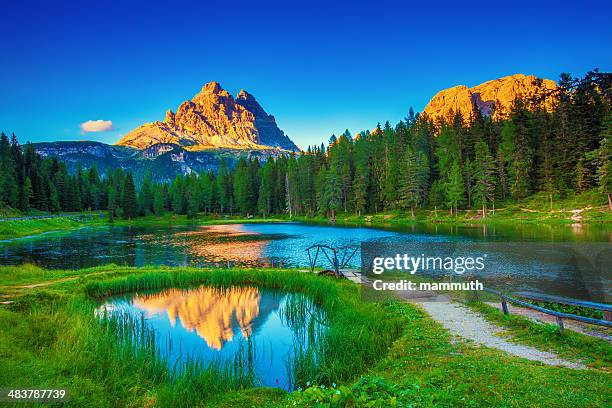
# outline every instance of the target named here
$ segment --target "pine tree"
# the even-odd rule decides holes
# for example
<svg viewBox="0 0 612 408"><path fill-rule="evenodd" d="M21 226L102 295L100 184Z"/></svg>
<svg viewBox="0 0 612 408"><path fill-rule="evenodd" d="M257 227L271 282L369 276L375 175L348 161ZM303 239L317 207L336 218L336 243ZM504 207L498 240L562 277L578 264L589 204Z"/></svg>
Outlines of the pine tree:
<svg viewBox="0 0 612 408"><path fill-rule="evenodd" d="M164 203L163 188L159 186L155 189L154 193L153 206L154 212L157 217L161 217L164 213L165 208L164 207Z"/></svg>
<svg viewBox="0 0 612 408"><path fill-rule="evenodd" d="M64 199L64 210L69 211L80 211L81 201L79 192L78 187L78 182L74 176L67 176L65 179L65 188L63 197Z"/></svg>
<svg viewBox="0 0 612 408"><path fill-rule="evenodd" d="M15 180L17 184L17 192L18 198L17 207L23 211L28 211L30 208L30 201L32 193L32 182L30 178L29 192L25 192L26 185L25 187L26 176L25 172L24 159L21 148L15 134L12 134L11 139L11 154L15 169Z"/></svg>
<svg viewBox="0 0 612 408"><path fill-rule="evenodd" d="M465 192L464 181L459 163L457 159L455 159L452 164L446 188L447 203L450 208L451 215L454 207L456 215L458 212L457 210L459 205L463 202Z"/></svg>
<svg viewBox="0 0 612 408"><path fill-rule="evenodd" d="M13 208L17 208L19 201L19 193L17 181L17 177L15 163L12 156L10 143L6 135L3 132L0 137L0 174L2 178L0 180L1 184L0 189L1 200L3 204Z"/></svg>
<svg viewBox="0 0 612 408"><path fill-rule="evenodd" d="M609 112L605 120L605 127L603 133L602 131L603 136L598 153L599 153L599 157L598 178L600 191L607 196L609 210L612 211L612 114Z"/></svg>
<svg viewBox="0 0 612 408"><path fill-rule="evenodd" d="M109 220L113 221L113 218L117 216L117 208L119 200L117 196L117 190L115 187L115 177L113 174L109 174L109 177L107 185L107 197L108 201L107 204L107 208L109 211Z"/></svg>
<svg viewBox="0 0 612 408"><path fill-rule="evenodd" d="M265 219L272 212L274 177L274 160L269 160L263 167L261 170L261 181L259 189L258 200L257 206L259 211Z"/></svg>
<svg viewBox="0 0 612 408"><path fill-rule="evenodd" d="M578 160L575 171L576 179L576 184L578 192L585 192L588 187L588 174L584 164L584 160L581 156Z"/></svg>
<svg viewBox="0 0 612 408"><path fill-rule="evenodd" d="M498 178L498 190L497 194L499 198L505 199L508 195L508 178L506 170L506 160L504 157L502 149L498 147L496 158L496 162Z"/></svg>
<svg viewBox="0 0 612 408"><path fill-rule="evenodd" d="M233 176L233 192L236 208L241 214L247 214L249 209L249 182L248 167L246 162L242 157L238 163Z"/></svg>
<svg viewBox="0 0 612 408"><path fill-rule="evenodd" d="M100 180L96 166L94 164L89 170L87 177L88 181L89 201L90 209L97 210L101 208L101 193Z"/></svg>
<svg viewBox="0 0 612 408"><path fill-rule="evenodd" d="M419 185L420 196L419 201L419 205L426 203L429 194L430 182L430 165L428 155L426 152L418 151L416 153L416 164L417 178Z"/></svg>
<svg viewBox="0 0 612 408"><path fill-rule="evenodd" d="M365 133L358 135L355 145L355 172L353 186L353 193L355 205L355 209L358 215L360 215L368 210L368 205L370 189L371 170L369 146L370 143L367 135Z"/></svg>
<svg viewBox="0 0 612 408"><path fill-rule="evenodd" d="M125 179L124 183L123 196L122 207L123 213L123 217L127 219L131 219L137 217L138 213L138 205L135 188L134 181L131 173L127 173Z"/></svg>
<svg viewBox="0 0 612 408"><path fill-rule="evenodd" d="M351 200L353 172L352 143L352 137L349 131L347 129L340 137L332 153L330 150L331 161L330 159L331 165L337 168L340 185L340 197L341 205L345 212L349 210L349 205Z"/></svg>
<svg viewBox="0 0 612 408"><path fill-rule="evenodd" d="M218 171L216 180L219 203L221 213L226 212L231 213L233 210L232 185L231 175L228 170L225 160L221 159Z"/></svg>
<svg viewBox="0 0 612 408"><path fill-rule="evenodd" d="M393 209L396 207L398 200L398 180L400 171L399 160L398 156L400 153L396 147L395 133L388 122L386 122L383 132L384 154L384 177L383 192L385 209Z"/></svg>
<svg viewBox="0 0 612 408"><path fill-rule="evenodd" d="M419 181L417 168L418 166L416 156L411 147L407 147L400 172L399 202L402 208L406 209L410 208L412 218L414 218L414 208L419 205L421 198L421 187Z"/></svg>
<svg viewBox="0 0 612 408"><path fill-rule="evenodd" d="M77 173L74 178L75 184L75 202L74 206L78 211L82 211L84 208L88 208L89 204L87 200L88 194L84 180L83 171L80 162L77 166Z"/></svg>
<svg viewBox="0 0 612 408"><path fill-rule="evenodd" d="M57 189L53 183L51 183L50 186L50 190L49 211L56 213L60 211L61 207L58 193Z"/></svg>
<svg viewBox="0 0 612 408"><path fill-rule="evenodd" d="M186 182L183 176L177 175L170 187L169 193L170 197L172 211L177 214L187 214L188 204L186 190Z"/></svg>
<svg viewBox="0 0 612 408"><path fill-rule="evenodd" d="M210 173L204 173L199 175L197 182L197 187L200 191L200 199L202 203L202 210L210 214L213 210L214 206L214 192L213 185L215 184L214 179L214 175Z"/></svg>
<svg viewBox="0 0 612 408"><path fill-rule="evenodd" d="M296 212L297 205L299 198L299 181L297 169L297 165L296 158L294 154L292 154L287 163L287 170L285 178L286 197L286 210L289 214L291 219Z"/></svg>
<svg viewBox="0 0 612 408"><path fill-rule="evenodd" d="M191 219L196 217L199 211L199 191L196 189L194 184L190 184L187 190L187 217Z"/></svg>
<svg viewBox="0 0 612 408"><path fill-rule="evenodd" d="M531 193L532 183L532 179L531 175L533 164L533 150L531 144L531 131L529 113L521 100L518 100L513 110L511 119L514 131L514 147L512 167L512 173L513 177L511 189L513 198L520 200L525 198Z"/></svg>
<svg viewBox="0 0 612 408"><path fill-rule="evenodd" d="M321 166L317 175L316 181L317 189L317 209L319 214L326 217L329 206L328 199L326 192L327 169L325 165Z"/></svg>
<svg viewBox="0 0 612 408"><path fill-rule="evenodd" d="M153 212L153 202L154 198L153 195L153 191L151 179L151 174L147 172L145 175L139 194L139 202L140 214L144 215L148 215Z"/></svg>
<svg viewBox="0 0 612 408"><path fill-rule="evenodd" d="M23 198L22 196L23 203L22 203L24 211L28 211L30 208L30 201L33 195L32 184L32 183L29 177L26 177L23 188Z"/></svg>
<svg viewBox="0 0 612 408"><path fill-rule="evenodd" d="M486 143L482 139L477 142L475 147L474 176L475 183L474 186L474 200L476 205L482 206L483 216L486 219L487 211L487 205L494 200L496 186L495 175L495 163Z"/></svg>
<svg viewBox="0 0 612 408"><path fill-rule="evenodd" d="M341 201L341 183L340 176L337 169L332 167L326 172L326 176L323 195L324 195L324 202L329 210L331 211L331 217L334 222L336 218L336 212L340 210L342 202Z"/></svg>

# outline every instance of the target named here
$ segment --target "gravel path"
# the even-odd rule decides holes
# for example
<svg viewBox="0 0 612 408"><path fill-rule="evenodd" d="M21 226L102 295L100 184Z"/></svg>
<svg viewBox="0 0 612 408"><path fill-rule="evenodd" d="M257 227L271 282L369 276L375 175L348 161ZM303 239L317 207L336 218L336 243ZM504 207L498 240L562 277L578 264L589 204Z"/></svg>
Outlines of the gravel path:
<svg viewBox="0 0 612 408"><path fill-rule="evenodd" d="M430 315L434 319L440 323L453 334L482 345L504 351L511 355L541 362L548 365L561 366L577 369L586 369L587 367L583 364L565 360L552 353L538 350L534 347L513 343L499 336L504 329L486 321L484 317L462 305L450 301L440 300L418 302Z"/></svg>

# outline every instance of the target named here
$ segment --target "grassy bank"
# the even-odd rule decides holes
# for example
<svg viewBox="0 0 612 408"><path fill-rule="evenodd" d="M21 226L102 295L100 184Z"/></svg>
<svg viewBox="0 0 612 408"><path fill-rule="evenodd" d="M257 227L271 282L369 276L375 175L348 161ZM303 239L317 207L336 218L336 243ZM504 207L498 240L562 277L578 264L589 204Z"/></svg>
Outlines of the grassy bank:
<svg viewBox="0 0 612 408"><path fill-rule="evenodd" d="M143 226L158 225L162 226L169 225L206 225L229 224L255 223L268 222L272 223L277 222L287 222L290 218L281 216L264 218L258 217L247 218L239 215L223 215L211 214L213 215L201 214L194 218L189 218L185 215L179 215L167 213L162 216L156 216L152 215L139 217L131 220L121 219L114 218L112 225L121 226Z"/></svg>
<svg viewBox="0 0 612 408"><path fill-rule="evenodd" d="M81 214L75 214L75 216L66 216L50 218L14 220L6 220L0 221L0 240L19 238L45 233L68 231L88 226L94 226L107 225L105 219L100 217L98 213L85 213Z"/></svg>
<svg viewBox="0 0 612 408"><path fill-rule="evenodd" d="M0 358L4 369L0 371L0 386L65 386L71 389L72 406L245 406L278 407L288 406L425 406L609 406L612 401L609 391L610 374L603 368L581 371L547 366L508 356L500 352L453 341L445 330L415 306L403 303L377 304L362 303L357 285L288 270L212 270L155 267L137 268L108 266L76 271L48 271L31 267L0 268L0 293L10 293L14 304L0 306ZM305 371L303 389L290 394L277 390L244 388L245 384L231 381L234 377L203 369L174 379L160 360L128 341L118 341L115 332L95 319L92 313L98 298L121 292L169 287L187 287L203 283L222 286L247 284L305 293L325 310L331 323L323 358L319 366ZM51 285L30 289L15 287L42 281L57 281ZM524 327L528 334L534 328Z"/></svg>
<svg viewBox="0 0 612 408"><path fill-rule="evenodd" d="M580 223L585 224L600 224L612 226L612 212L608 209L607 204L599 193L595 191L591 191L582 194L555 201L551 210L547 195L541 194L535 195L520 203L498 203L496 209L488 208L486 220L482 216L481 209L459 210L458 214L450 215L448 209L416 209L414 219L409 211L387 211L375 214L357 215L353 213L338 213L335 220L339 224L381 226L389 225L434 224L463 225L486 224L490 225L543 224L559 225ZM330 222L328 217L315 216L317 217L297 217L297 219L305 221Z"/></svg>
<svg viewBox="0 0 612 408"><path fill-rule="evenodd" d="M74 215L49 218L13 220L0 220L0 240L20 238L46 233L64 232L86 227L131 226L166 226L189 225L204 225L263 222L279 222L288 221L288 218L246 218L238 216L204 215L194 218L189 218L184 215L166 214L160 217L151 215L137 218L131 220L116 218L110 222L106 214L93 213L79 213Z"/></svg>
<svg viewBox="0 0 612 408"><path fill-rule="evenodd" d="M537 194L520 203L499 203L494 212L490 208L485 220L479 210L460 210L458 215L450 216L447 209L416 209L414 219L408 211L388 211L375 214L359 215L352 213L337 213L335 223L339 225L368 226L408 226L420 224L426 226L463 226L486 225L498 226L541 225L560 226L573 224L590 225L612 229L612 211L609 211L604 197L598 192L593 190L566 198L554 200L552 210L547 194ZM331 224L331 219L319 215L311 216L298 216L291 218L286 214L276 215L268 218L218 214L201 214L194 218L168 213L160 217L152 215L128 220L115 217L111 225L124 226L209 225L231 223L275 222L298 221ZM55 231L65 231L86 226L109 226L108 217L98 217L98 213L89 213L97 216L89 220L79 220L74 217L62 217L43 219L0 221L0 239L9 239Z"/></svg>

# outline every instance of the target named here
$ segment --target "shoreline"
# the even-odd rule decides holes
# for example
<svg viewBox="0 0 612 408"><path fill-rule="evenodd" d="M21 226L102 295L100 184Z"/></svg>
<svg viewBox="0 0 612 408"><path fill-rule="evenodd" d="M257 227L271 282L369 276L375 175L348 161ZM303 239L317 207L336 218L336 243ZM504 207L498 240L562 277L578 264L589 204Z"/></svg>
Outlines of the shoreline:
<svg viewBox="0 0 612 408"><path fill-rule="evenodd" d="M578 229L596 227L612 231L612 212L601 212L600 217L593 219L583 219L579 221L561 218L546 218L547 213L534 211L515 213L511 216L489 215L486 220L470 217L475 211L468 210L457 218L430 216L435 210L418 210L415 217L399 212L387 212L376 214L360 215L341 213L337 214L335 222L329 218L320 216L296 216L290 219L287 215L275 216L270 218L256 217L247 218L237 215L201 215L192 219L182 215L166 214L160 217L150 215L129 220L116 218L110 223L107 215L98 212L82 213L71 215L63 214L56 217L35 218L11 219L0 220L0 242L4 242L35 237L45 234L66 232L86 227L156 225L207 225L230 224L300 222L331 226L345 226L382 228L415 226L429 228L472 228L532 226L563 227ZM75 216L94 215L92 219L74 220ZM577 210L567 210L563 213L572 213ZM529 217L516 216L529 214Z"/></svg>

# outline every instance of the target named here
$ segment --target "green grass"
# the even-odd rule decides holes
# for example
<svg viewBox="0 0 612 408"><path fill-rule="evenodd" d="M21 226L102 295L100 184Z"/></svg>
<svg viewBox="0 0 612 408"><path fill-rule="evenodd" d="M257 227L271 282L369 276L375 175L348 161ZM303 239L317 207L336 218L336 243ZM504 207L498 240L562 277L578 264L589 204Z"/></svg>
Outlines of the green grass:
<svg viewBox="0 0 612 408"><path fill-rule="evenodd" d="M108 266L76 271L46 271L29 266L22 269L0 267L0 292L11 293L14 304L0 306L0 386L66 386L74 396L68 406L239 406L276 407L293 406L418 406L516 407L547 406L602 407L611 405L610 345L606 343L591 343L588 352L579 352L587 345L564 343L553 333L516 321L515 335L538 338L533 344L549 343L561 354L574 350L578 357L590 359L595 369L581 371L547 366L508 356L501 352L454 341L446 331L416 306L404 303L373 304L361 302L358 286L342 281L286 270L245 269L227 270L152 267L138 268ZM318 367L305 365L302 390L290 394L274 389L245 387L245 383L235 382L237 376L220 368L212 369L199 368L184 376L172 377L162 361L126 338L117 338L116 328L100 323L91 313L98 297L129 291L170 287L188 287L199 284L222 286L251 284L305 294L324 309L331 324L325 343L324 357ZM27 289L14 287L39 281L41 277L52 279L77 278L41 288Z"/></svg>
<svg viewBox="0 0 612 408"><path fill-rule="evenodd" d="M0 207L0 217L18 217L22 215L22 213L18 210L8 207Z"/></svg>
<svg viewBox="0 0 612 408"><path fill-rule="evenodd" d="M245 218L238 216L208 215L202 215L195 218L189 218L183 215L166 214L160 217L154 216L139 217L131 220L116 218L110 223L106 216L100 217L98 212L90 213L76 213L72 216L38 219L0 221L0 240L4 240L29 237L45 233L58 233L70 231L80 228L87 227L132 226L166 226L189 225L207 225L241 223L281 222L289 220L283 217L273 218ZM90 219L80 219L76 216L89 214L95 215Z"/></svg>
<svg viewBox="0 0 612 408"><path fill-rule="evenodd" d="M83 226L83 224L68 218L61 217L59 218L25 220L5 221L0 222L0 239L9 239L16 238L48 232L75 229Z"/></svg>
<svg viewBox="0 0 612 408"><path fill-rule="evenodd" d="M511 314L506 316L498 309L483 302L468 302L467 306L483 315L490 321L504 328L506 333L511 336L512 340L522 344L531 345L544 350L551 351L570 360L579 359L585 362L588 366L604 368L608 371L612 369L612 345L607 341L568 330L561 332L556 324L538 324L525 317Z"/></svg>
<svg viewBox="0 0 612 408"><path fill-rule="evenodd" d="M97 405L144 405L149 397L161 406L196 406L222 393L249 388L249 378L225 366L201 367L195 364L177 376L169 371L162 358L153 356L150 348L142 349L133 338L150 338L137 322L120 320L101 324L94 317L93 310L99 297L130 291L170 287L188 287L201 284L220 286L248 284L294 292L304 292L326 312L329 326L317 345L317 362L311 361L308 355L295 355L298 366L293 379L303 387L307 382L328 383L335 381L349 381L372 365L401 333L401 318L386 318L384 310L380 306L360 302L357 287L347 282L337 282L330 278L284 270L203 270L199 269L100 267L81 271L79 280L59 281L56 285L30 290L13 288L12 299L16 302L0 310L0 356L4 367L10 369L0 376L0 384L12 384L23 387L35 384L49 386L53 383L70 388L76 404L81 405L89 398ZM0 268L5 279L0 291L9 291L13 285L36 282L37 268L28 267L21 273L14 268ZM75 273L68 271L56 271L54 277L69 277Z"/></svg>
<svg viewBox="0 0 612 408"><path fill-rule="evenodd" d="M92 213L76 213L70 216L64 216L51 218L33 219L0 221L0 240L4 240L27 237L44 233L64 232L88 226L91 227L108 225L103 217L100 217L96 211Z"/></svg>
<svg viewBox="0 0 612 408"><path fill-rule="evenodd" d="M469 225L486 223L491 225L520 224L571 224L575 223L573 210L579 210L580 222L590 224L612 224L612 211L608 210L606 197L595 189L579 194L574 194L562 199L554 198L552 211L546 194L540 193L532 196L519 203L507 202L497 203L495 213L489 208L486 220L482 219L479 209L467 210L460 210L458 215L450 216L448 209L415 209L415 219L411 217L410 211L387 211L375 214L368 214L359 216L353 213L338 213L336 217L338 224L379 226L398 225L411 225L416 223ZM298 220L328 223L330 218L319 216L313 217L297 217Z"/></svg>
<svg viewBox="0 0 612 408"><path fill-rule="evenodd" d="M114 218L113 225L121 226L156 225L210 225L225 224L273 222L281 222L288 221L288 218L283 216L263 218L258 217L252 218L246 218L236 215L201 214L194 218L189 218L185 215L179 215L167 213L159 217L154 215L144 216L129 220L118 218Z"/></svg>

